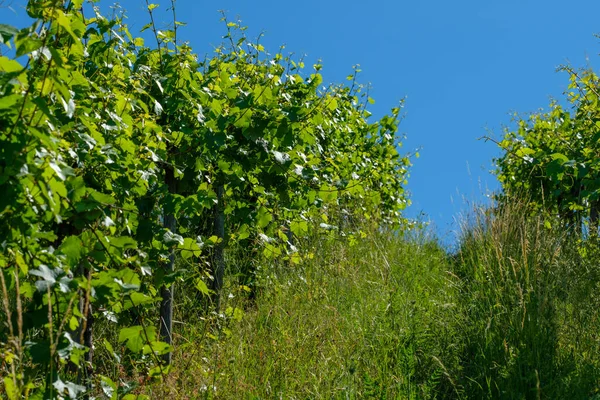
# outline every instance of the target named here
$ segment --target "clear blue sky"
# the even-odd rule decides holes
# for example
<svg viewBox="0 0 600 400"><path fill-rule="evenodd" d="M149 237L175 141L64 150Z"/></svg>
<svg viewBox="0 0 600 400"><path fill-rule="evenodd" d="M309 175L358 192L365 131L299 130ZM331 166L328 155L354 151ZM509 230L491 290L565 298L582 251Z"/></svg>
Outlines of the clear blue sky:
<svg viewBox="0 0 600 400"><path fill-rule="evenodd" d="M568 76L554 71L559 65L568 63L576 67L597 66L600 43L594 34L600 32L600 2L589 0L560 1L556 0L410 1L307 0L300 2L265 0L223 0L219 1L177 0L178 19L189 24L178 32L180 39L189 41L197 53L204 54L220 43L224 30L218 10L227 10L230 19L241 18L251 37L264 32L263 44L274 53L284 43L287 51L306 56L308 61L323 60L325 82L343 82L355 63L363 69L361 81L372 85L371 93L377 102L370 108L376 118L406 97L405 118L399 129L408 136L401 150L407 152L420 148L421 157L414 160L408 187L413 203L406 215L415 216L423 211L434 224L446 243L452 240L453 221L461 211L468 209L465 199L471 203L483 201L486 191L498 189L497 180L488 172L493 168L492 159L498 153L494 144L476 140L489 131L498 138L504 126L510 124L512 111L531 112L547 106L550 96L560 97L568 84ZM134 32L148 21L144 0L124 0L119 3L128 11L130 28ZM0 8L0 22L18 24L26 14L21 7L25 0L13 0L12 5L18 15ZM171 17L167 10L170 2L154 0L161 5L156 11L159 22L169 23ZM105 8L112 2L103 0L99 3Z"/></svg>

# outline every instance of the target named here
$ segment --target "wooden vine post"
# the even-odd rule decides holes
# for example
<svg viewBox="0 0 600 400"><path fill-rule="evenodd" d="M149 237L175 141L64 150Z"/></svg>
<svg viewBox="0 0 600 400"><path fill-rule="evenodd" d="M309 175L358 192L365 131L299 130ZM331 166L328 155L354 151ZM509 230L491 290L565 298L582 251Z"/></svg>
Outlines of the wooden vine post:
<svg viewBox="0 0 600 400"><path fill-rule="evenodd" d="M214 302L217 313L220 309L221 295L223 284L225 269L224 247L225 233L224 200L224 185L222 179L218 179L215 190L217 197L217 201L214 207L214 234L219 240L214 249L213 258L213 269L214 277L212 290L214 291Z"/></svg>
<svg viewBox="0 0 600 400"><path fill-rule="evenodd" d="M173 308L173 300L175 287L173 282L169 287L165 283L161 288L160 321L160 339L164 342L172 346ZM165 171L165 182L171 195L177 193L173 167L168 166ZM173 212L165 212L164 217L164 225L171 233L176 234L176 219ZM174 249L170 249L169 260L165 268L165 275L171 274L174 270L175 254ZM171 364L172 358L172 351L162 355L163 360L167 365Z"/></svg>

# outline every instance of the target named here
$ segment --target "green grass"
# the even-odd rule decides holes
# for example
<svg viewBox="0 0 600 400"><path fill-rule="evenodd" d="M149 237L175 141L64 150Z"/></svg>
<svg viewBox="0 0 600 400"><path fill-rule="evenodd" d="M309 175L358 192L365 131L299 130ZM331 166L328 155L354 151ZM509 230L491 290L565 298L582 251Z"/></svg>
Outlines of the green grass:
<svg viewBox="0 0 600 400"><path fill-rule="evenodd" d="M466 327L463 338L465 349L462 362L463 372L462 385L471 398L541 399L591 399L600 387L600 351L597 334L600 328L598 317L599 264L597 239L591 238L583 243L566 230L548 228L542 218L527 218L525 206L512 204L497 210L494 214L482 212L476 214L471 225L463 229L460 251L456 254L455 269L464 285L459 297Z"/></svg>
<svg viewBox="0 0 600 400"><path fill-rule="evenodd" d="M458 327L456 298L457 285L448 268L445 254L434 240L424 237L415 237L409 240L386 233L378 233L350 248L346 242L315 238L313 243L303 244L313 248L314 258L299 266L264 266L257 277L263 286L254 302L239 299L240 293L231 288L235 297L229 300L229 306L244 309L244 317L239 321L223 319L221 329L212 331L212 335L201 335L195 321L187 321L182 334L192 344L176 354L174 370L167 385L157 385L147 388L151 397L170 396L194 398L201 395L211 398L299 398L322 399L341 398L426 398L437 394L451 397L458 394L459 388L454 380L460 349L453 341L453 333Z"/></svg>
<svg viewBox="0 0 600 400"><path fill-rule="evenodd" d="M146 395L154 399L600 399L600 239L593 237L582 240L562 229L548 227L545 220L528 217L523 204L476 211L465 222L456 250L449 252L421 228L402 235L375 229L351 246L350 241L335 232L298 243L298 247L310 253L300 265L268 259L243 247L227 252L228 274L221 313L213 312L207 298L195 290L193 278L177 283L174 362L167 376L155 382L148 378L152 358L132 357L120 342L114 324L99 318L94 326L95 343L94 362L96 398L103 398L100 380L103 375L121 384L120 391ZM141 313L123 314L121 324L150 324L158 318L151 308ZM239 280L239 272L255 269L254 279ZM119 346L114 353L108 342Z"/></svg>
<svg viewBox="0 0 600 400"><path fill-rule="evenodd" d="M223 315L207 315L194 297L185 297L189 290L179 289L178 334L173 368L166 382L143 385L142 390L152 398L285 399L600 399L600 247L596 238L581 242L559 229L549 229L541 219L527 218L523 207L512 205L493 211L475 212L462 231L457 251L449 255L433 238L418 230L407 236L375 231L352 247L341 238L314 238L301 246L312 251L313 258L295 266L263 260L257 261L256 296L250 300L236 279L229 279ZM232 272L245 261L228 257Z"/></svg>

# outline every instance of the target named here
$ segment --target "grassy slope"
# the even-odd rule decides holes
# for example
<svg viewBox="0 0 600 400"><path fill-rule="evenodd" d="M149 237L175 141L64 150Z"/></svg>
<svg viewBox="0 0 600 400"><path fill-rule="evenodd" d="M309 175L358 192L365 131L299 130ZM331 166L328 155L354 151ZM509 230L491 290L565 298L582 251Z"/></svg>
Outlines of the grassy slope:
<svg viewBox="0 0 600 400"><path fill-rule="evenodd" d="M176 355L176 366L169 385L157 385L148 389L154 398L168 393L179 398L195 397L204 391L211 398L211 388L216 388L217 398L393 398L422 398L435 386L450 394L454 390L442 360L456 360L458 350L451 341L456 322L455 288L447 271L444 253L435 243L422 238L408 242L389 235L378 235L351 247L344 242L315 240L314 258L300 267L270 267L271 274L262 274L262 282L278 282L264 287L254 303L239 303L236 297L229 300L232 306L246 309L241 322L229 321L224 333L216 339L205 335L203 340L196 324L190 321L184 336L201 349L190 355L189 349Z"/></svg>
<svg viewBox="0 0 600 400"><path fill-rule="evenodd" d="M374 398L384 399L427 398L593 398L600 386L600 344L598 338L600 309L598 252L591 242L584 246L570 241L568 236L545 228L541 222L525 222L519 210L507 210L493 217L480 216L464 233L460 251L451 258L432 240L422 237L404 238L377 233L351 247L346 242L321 239L305 245L314 249L314 258L301 266L263 265L258 274L263 287L254 301L247 301L237 288L231 285L228 306L245 310L241 319L228 312L208 320L194 314L194 300L180 298L179 318L182 322L174 368L166 384L154 384L143 388L153 398L283 398L287 399Z"/></svg>
<svg viewBox="0 0 600 400"><path fill-rule="evenodd" d="M596 398L600 384L600 348L597 333L600 328L599 314L600 298L597 291L600 287L599 244L596 237L582 242L562 229L548 227L542 218L527 218L524 206L512 204L492 213L482 212L476 215L472 224L463 230L461 249L456 256L454 270L461 279L463 289L460 296L462 317L467 327L460 336L464 346L461 384L470 398L514 398L581 399Z"/></svg>

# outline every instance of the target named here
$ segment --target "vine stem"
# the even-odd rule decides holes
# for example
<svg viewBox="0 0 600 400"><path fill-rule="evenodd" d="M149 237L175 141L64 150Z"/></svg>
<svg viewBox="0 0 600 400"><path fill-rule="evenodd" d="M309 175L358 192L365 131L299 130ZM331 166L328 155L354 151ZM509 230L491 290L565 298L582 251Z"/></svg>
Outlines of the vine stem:
<svg viewBox="0 0 600 400"><path fill-rule="evenodd" d="M171 7L173 18L173 24L174 42L175 54L179 53L178 52L177 39L177 35L178 23L176 17L176 0L171 0Z"/></svg>
<svg viewBox="0 0 600 400"><path fill-rule="evenodd" d="M11 340L15 346L15 348L17 347L16 342L14 338L14 330L12 322L12 315L9 304L8 293L3 271L0 269L0 283L2 286L2 297L4 309L7 319L7 324ZM12 380L15 387L17 386L17 376L14 363L11 363ZM20 361L22 361L20 352L18 352L18 356ZM18 275L18 271L16 271L16 265L15 267L15 271Z"/></svg>
<svg viewBox="0 0 600 400"><path fill-rule="evenodd" d="M163 64L161 46L161 44L158 35L155 22L153 15L153 11L151 7L150 8L151 5L148 0L145 0L150 17L152 29L157 43L157 48L161 67Z"/></svg>

